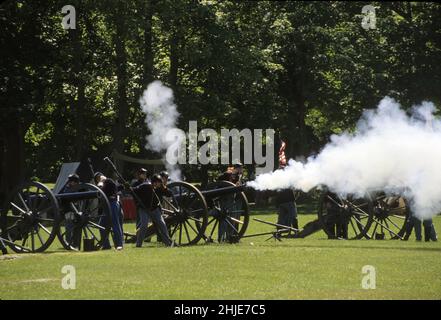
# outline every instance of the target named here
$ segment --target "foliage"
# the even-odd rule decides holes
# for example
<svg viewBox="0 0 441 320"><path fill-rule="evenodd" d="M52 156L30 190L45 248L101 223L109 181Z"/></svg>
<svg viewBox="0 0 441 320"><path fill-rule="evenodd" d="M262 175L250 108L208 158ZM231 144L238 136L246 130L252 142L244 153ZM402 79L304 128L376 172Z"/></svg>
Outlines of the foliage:
<svg viewBox="0 0 441 320"><path fill-rule="evenodd" d="M384 95L392 95L407 106L428 99L440 104L439 88L441 83L441 31L438 24L441 17L440 5L433 3L416 3L374 2L377 16L377 29L365 30L361 27L363 2L259 2L168 0L70 1L77 11L77 30L64 30L61 26L63 1L55 0L42 3L29 0L4 1L0 8L1 46L0 85L1 125L20 121L23 127L24 151L27 176L35 175L45 179L53 179L61 163L81 159L87 156L100 159L114 149L134 156L155 158L159 156L144 149L145 137L148 133L137 101L150 80L159 79L173 88L180 113L179 127L187 130L188 120L198 120L200 126L215 128L275 128L288 142L288 156L306 156L322 147L330 134L352 128L364 108L373 108ZM187 175L198 174L199 168L187 167Z"/></svg>

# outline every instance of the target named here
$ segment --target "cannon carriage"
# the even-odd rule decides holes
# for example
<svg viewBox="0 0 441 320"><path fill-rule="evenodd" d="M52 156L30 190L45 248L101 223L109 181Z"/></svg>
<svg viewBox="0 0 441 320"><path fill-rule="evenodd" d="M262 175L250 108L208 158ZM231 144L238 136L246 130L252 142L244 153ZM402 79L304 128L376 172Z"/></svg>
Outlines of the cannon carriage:
<svg viewBox="0 0 441 320"><path fill-rule="evenodd" d="M343 198L334 193L324 191L321 196L318 212L318 219L322 228L329 238L358 239L373 239L377 240L390 239L394 240L399 239L404 239L407 233L407 224L410 213L408 203L403 197L396 195L387 195L383 192L373 192L365 197L348 196Z"/></svg>
<svg viewBox="0 0 441 320"><path fill-rule="evenodd" d="M111 223L110 206L107 198L101 190L94 185L86 183L80 184L73 192L56 194L43 184L38 182L26 182L16 189L2 210L1 236L4 242L15 252L19 253L28 252L32 253L45 251L57 238L64 249L81 249L82 243L91 243L95 249L100 248L109 236Z"/></svg>
<svg viewBox="0 0 441 320"><path fill-rule="evenodd" d="M325 186L314 190L315 196L318 200L317 213L317 219L309 222L301 228L297 229L292 226L286 226L254 218L255 221L276 227L275 231L266 232L253 235L246 235L245 237L268 235L277 240L284 238L305 238L316 232L323 230L329 239L345 239L349 240L368 239L380 240L385 239L398 240L396 239L405 240L410 231L408 225L410 212L408 202L402 196L396 195L388 195L383 192L373 192L365 196L347 195L344 197L329 191ZM296 191L297 199L300 191Z"/></svg>

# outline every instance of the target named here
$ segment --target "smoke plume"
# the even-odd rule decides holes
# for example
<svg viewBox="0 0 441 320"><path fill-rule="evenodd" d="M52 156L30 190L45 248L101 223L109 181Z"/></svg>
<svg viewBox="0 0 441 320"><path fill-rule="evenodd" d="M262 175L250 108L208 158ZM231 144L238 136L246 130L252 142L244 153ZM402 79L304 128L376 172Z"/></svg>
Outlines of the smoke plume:
<svg viewBox="0 0 441 320"><path fill-rule="evenodd" d="M139 102L143 111L146 115L145 121L151 133L146 137L147 141L146 148L163 154L164 162L172 180L180 180L181 172L178 167L165 160L164 153L173 141L167 140L167 134L172 130L176 129L177 120L180 115L174 102L173 90L165 86L159 81L155 81L150 83L140 99Z"/></svg>
<svg viewBox="0 0 441 320"><path fill-rule="evenodd" d="M332 191L341 195L354 194L362 196L370 192L382 190L388 193L396 193L407 197L416 215L421 218L432 217L441 211L441 121L433 117L434 105L430 102L425 102L412 108L412 113L409 117L396 101L386 96L380 103L377 109L365 111L358 123L355 133L346 132L340 135L332 135L330 141L318 155L309 157L304 163L290 159L287 167L259 176L247 185L259 190L293 188L306 192L317 186L325 186Z"/></svg>

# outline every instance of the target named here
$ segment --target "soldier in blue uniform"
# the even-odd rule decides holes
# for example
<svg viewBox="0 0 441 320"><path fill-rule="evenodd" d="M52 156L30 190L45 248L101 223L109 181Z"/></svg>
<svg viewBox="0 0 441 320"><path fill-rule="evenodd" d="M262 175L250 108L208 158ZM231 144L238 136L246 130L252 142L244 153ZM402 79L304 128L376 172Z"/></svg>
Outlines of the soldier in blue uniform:
<svg viewBox="0 0 441 320"><path fill-rule="evenodd" d="M79 248L81 235L81 228L75 228L75 218L76 220L75 212L72 210L71 205L68 201L64 202L62 200L61 204L61 208L63 212L65 221L65 240L73 250L77 250ZM60 192L60 194L65 193L72 193L77 191L80 183L80 177L74 173L69 175L65 185Z"/></svg>
<svg viewBox="0 0 441 320"><path fill-rule="evenodd" d="M171 193L165 185L164 187L162 177L158 174L154 174L151 179L151 183L145 182L133 188L133 190L142 202L143 207L147 210L147 216L142 215L141 218L139 231L137 235L136 247L141 247L147 232L147 228L148 220L151 219L154 224L163 243L167 246L173 246L173 242L170 237L161 211L160 203L163 196L171 196Z"/></svg>
<svg viewBox="0 0 441 320"><path fill-rule="evenodd" d="M298 229L297 214L297 207L296 207L294 190L290 189L284 189L277 192L276 197L276 202L278 206L278 219L277 224L295 228Z"/></svg>
<svg viewBox="0 0 441 320"><path fill-rule="evenodd" d="M144 231L141 231L141 227L147 228L149 221L148 213L146 211L136 198L134 200L135 202L137 215L136 218L136 229L137 234ZM132 183L131 185L133 189L134 188L144 183L148 183L150 182L147 178L147 170L144 168L139 168L136 172L136 178ZM137 247L139 247L143 244L137 242ZM147 241L150 242L150 238L148 238ZM142 241L144 240L139 240Z"/></svg>
<svg viewBox="0 0 441 320"><path fill-rule="evenodd" d="M407 221L406 229L407 231L404 240L408 240L411 234L413 229L415 230L416 241L422 241L422 228L421 224L423 224L424 230L424 239L426 242L433 241L437 241L437 234L435 229L433 223L432 219L428 219L420 220L411 209L409 217Z"/></svg>
<svg viewBox="0 0 441 320"><path fill-rule="evenodd" d="M98 186L100 186L107 197L109 201L111 209L112 226L113 236L113 240L116 250L123 250L123 227L121 221L121 206L118 200L118 187L116 183L112 179L101 176ZM103 243L103 249L111 249L109 238ZM104 217L101 223L106 223L108 218Z"/></svg>
<svg viewBox="0 0 441 320"><path fill-rule="evenodd" d="M234 221L233 219L240 220L241 211L243 205L240 197L237 194L233 193L220 196L219 199L220 209L230 217L234 219L225 218L219 221L218 230L218 242L236 242L238 238L239 223ZM217 181L225 181L230 182L238 186L242 185L243 166L240 162L236 162L232 167L228 167L226 171L218 177Z"/></svg>

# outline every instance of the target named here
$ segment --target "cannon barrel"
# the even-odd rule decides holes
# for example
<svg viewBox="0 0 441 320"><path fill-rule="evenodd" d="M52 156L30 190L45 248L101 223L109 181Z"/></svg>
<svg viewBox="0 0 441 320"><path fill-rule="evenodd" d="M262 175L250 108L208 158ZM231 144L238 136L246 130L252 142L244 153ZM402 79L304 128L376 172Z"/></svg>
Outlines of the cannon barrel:
<svg viewBox="0 0 441 320"><path fill-rule="evenodd" d="M64 193L60 194L56 194L55 197L59 200L73 201L82 200L86 200L95 199L99 197L100 195L98 191L84 191L82 192Z"/></svg>
<svg viewBox="0 0 441 320"><path fill-rule="evenodd" d="M100 196L100 195L98 191L83 191L81 192L77 192L63 193L54 195L57 200L62 201L68 201L89 200L97 198ZM30 195L28 199L32 200L40 198L47 198L47 196L41 195Z"/></svg>
<svg viewBox="0 0 441 320"><path fill-rule="evenodd" d="M247 188L243 185L239 186L231 186L225 187L209 190L205 190L201 191L202 195L207 199L211 199L216 197L230 194L239 193L245 190Z"/></svg>
<svg viewBox="0 0 441 320"><path fill-rule="evenodd" d="M243 192L247 187L244 185L240 185L242 186L231 186L213 189L207 190L200 190L200 192L204 197L206 199L211 199L220 196L237 193ZM196 196L196 194L192 193L190 194L186 192L182 192L184 193L178 193L174 195L174 198L178 200L182 197L189 197Z"/></svg>

